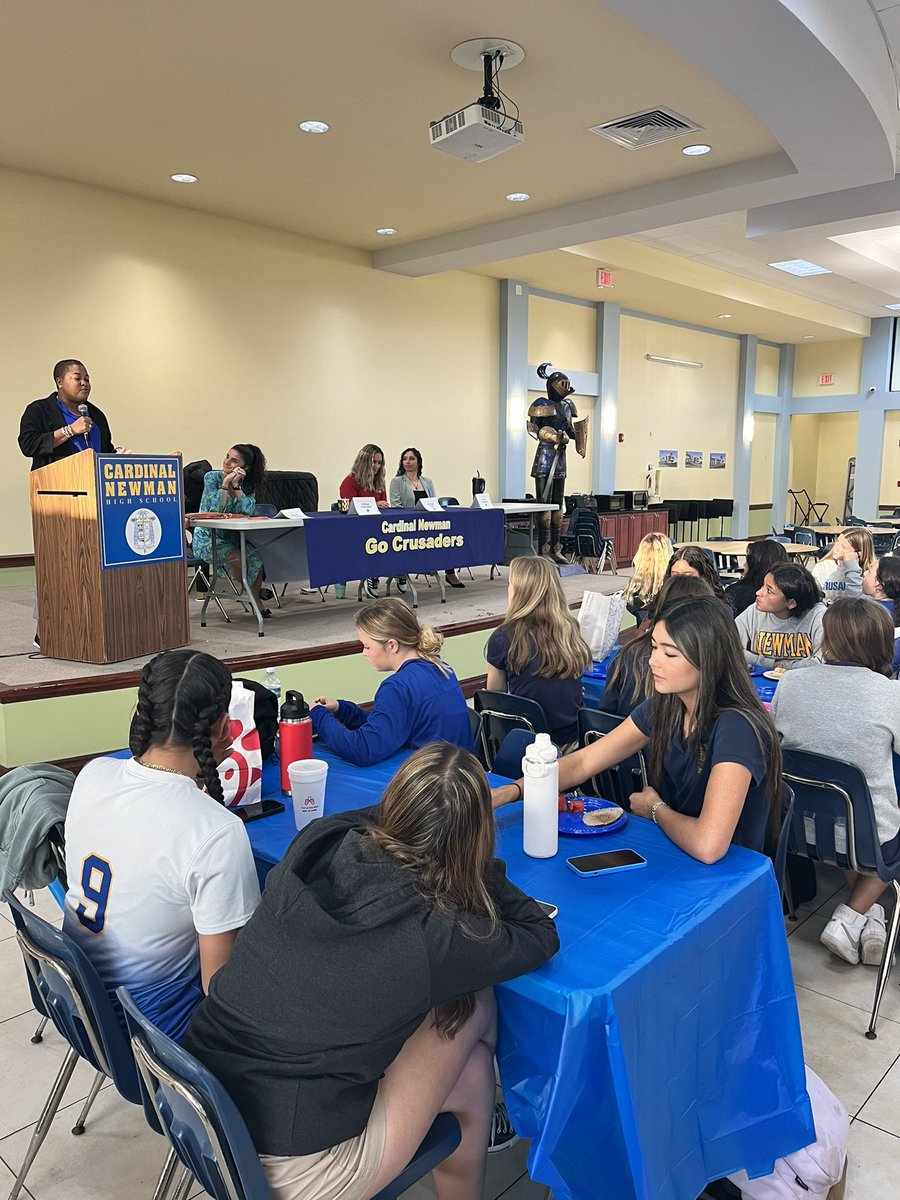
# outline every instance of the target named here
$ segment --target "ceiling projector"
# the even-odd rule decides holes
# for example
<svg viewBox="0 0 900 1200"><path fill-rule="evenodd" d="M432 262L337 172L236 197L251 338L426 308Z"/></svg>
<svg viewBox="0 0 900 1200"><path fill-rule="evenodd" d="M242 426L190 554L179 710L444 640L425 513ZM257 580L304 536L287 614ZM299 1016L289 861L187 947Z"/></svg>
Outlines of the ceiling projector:
<svg viewBox="0 0 900 1200"><path fill-rule="evenodd" d="M522 144L524 140L523 124L494 109L476 102L431 124L430 129L431 145L437 149L466 161L478 163L486 161Z"/></svg>

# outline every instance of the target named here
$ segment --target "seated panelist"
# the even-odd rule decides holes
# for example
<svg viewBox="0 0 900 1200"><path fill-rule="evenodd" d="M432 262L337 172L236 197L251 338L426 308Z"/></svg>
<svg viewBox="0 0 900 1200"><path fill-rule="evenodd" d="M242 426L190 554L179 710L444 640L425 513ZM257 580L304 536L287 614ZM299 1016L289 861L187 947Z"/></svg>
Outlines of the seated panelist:
<svg viewBox="0 0 900 1200"><path fill-rule="evenodd" d="M114 446L107 417L97 406L87 404L92 389L88 371L79 360L70 359L58 362L52 369L56 390L46 398L35 400L27 406L21 418L18 444L23 455L32 459L32 471L87 449L106 454L119 452L122 448ZM79 412L82 407L86 409L86 415Z"/></svg>
<svg viewBox="0 0 900 1200"><path fill-rule="evenodd" d="M376 671L393 673L378 689L372 710L366 711L351 701L319 697L311 711L312 725L321 743L355 766L367 766L380 762L406 747L416 749L430 742L446 741L471 752L474 748L469 711L455 674L438 656L444 637L428 626L420 626L411 609L400 598L388 597L365 604L356 621L364 654Z"/></svg>

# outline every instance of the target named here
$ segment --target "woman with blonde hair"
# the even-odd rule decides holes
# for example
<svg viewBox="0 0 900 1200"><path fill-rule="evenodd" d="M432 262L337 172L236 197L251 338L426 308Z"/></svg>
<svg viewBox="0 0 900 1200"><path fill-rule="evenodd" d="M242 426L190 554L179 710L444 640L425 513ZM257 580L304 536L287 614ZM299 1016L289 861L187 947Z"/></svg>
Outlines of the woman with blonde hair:
<svg viewBox="0 0 900 1200"><path fill-rule="evenodd" d="M643 536L632 561L633 572L624 590L624 596L627 608L635 617L638 625L644 620L664 581L672 552L672 543L666 535L655 531Z"/></svg>
<svg viewBox="0 0 900 1200"><path fill-rule="evenodd" d="M350 472L341 482L339 492L341 499L350 500L359 497L370 497L374 499L379 508L389 508L384 469L384 451L376 444L366 444L359 450ZM380 580L376 576L363 580L363 592L369 598L375 598ZM337 584L336 595L341 599L344 593L345 584Z"/></svg>
<svg viewBox="0 0 900 1200"><path fill-rule="evenodd" d="M487 689L533 699L542 706L549 725L552 739L560 746L578 739L577 712L583 703L582 674L591 664L590 651L568 606L560 584L558 570L550 559L542 557L519 557L512 560L509 572L508 609L504 622L489 638L485 652L488 664Z"/></svg>
<svg viewBox="0 0 900 1200"><path fill-rule="evenodd" d="M279 1200L321 1197L365 1200L378 1194L405 1168L439 1112L452 1112L460 1123L461 1143L432 1173L440 1200L469 1200L483 1195L495 1089L496 1006L492 986L537 969L556 953L560 943L552 920L506 878L503 863L496 860L494 815L485 774L474 756L444 743L422 747L400 767L377 806L323 817L302 830L268 877L263 901L193 1021L187 1045L220 1079L245 1119L273 1194Z"/></svg>
<svg viewBox="0 0 900 1200"><path fill-rule="evenodd" d="M429 626L420 626L413 611L399 598L387 597L363 606L356 620L363 654L377 672L393 672L378 689L371 710L366 711L350 700L319 697L311 711L312 725L321 743L355 766L368 766L382 761L403 748L417 748L430 742L446 741L470 751L474 748L469 712L455 673L439 656L444 636Z"/></svg>
<svg viewBox="0 0 900 1200"><path fill-rule="evenodd" d="M850 527L842 531L827 554L812 568L812 573L823 593L826 605L841 597L857 597L863 594L862 578L876 561L872 536L868 530L860 527Z"/></svg>

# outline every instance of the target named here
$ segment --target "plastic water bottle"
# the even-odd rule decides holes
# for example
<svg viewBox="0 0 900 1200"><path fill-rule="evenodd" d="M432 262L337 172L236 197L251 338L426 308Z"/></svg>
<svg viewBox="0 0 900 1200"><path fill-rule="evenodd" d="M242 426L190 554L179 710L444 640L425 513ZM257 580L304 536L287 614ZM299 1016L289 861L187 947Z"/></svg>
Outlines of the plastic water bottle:
<svg viewBox="0 0 900 1200"><path fill-rule="evenodd" d="M524 782L523 807L523 849L527 855L537 858L550 858L558 852L558 749L551 741L549 734L539 733L532 744L527 747L522 763Z"/></svg>
<svg viewBox="0 0 900 1200"><path fill-rule="evenodd" d="M281 682L273 666L266 669L264 679L262 682L262 686L271 692L279 703L281 698L282 690Z"/></svg>

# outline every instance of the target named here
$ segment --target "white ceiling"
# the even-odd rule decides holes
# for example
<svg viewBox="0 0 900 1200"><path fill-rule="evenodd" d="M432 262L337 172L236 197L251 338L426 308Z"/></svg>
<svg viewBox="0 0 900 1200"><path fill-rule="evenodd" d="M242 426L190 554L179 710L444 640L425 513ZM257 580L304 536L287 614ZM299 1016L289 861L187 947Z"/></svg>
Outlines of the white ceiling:
<svg viewBox="0 0 900 1200"><path fill-rule="evenodd" d="M440 5L388 0L258 0L252 7L243 0L96 0L81 6L66 0L5 0L0 17L0 163L372 251L376 268L412 275L462 268L526 278L536 286L592 296L596 264L612 265L617 273L616 302L707 324L730 310L734 329L780 340L859 336L900 292L900 270L890 231L900 224L900 184L895 183L900 0L569 0L495 0L488 10L476 0ZM525 62L502 76L525 124L525 145L478 166L441 154L428 145L428 122L477 98L481 80L449 61L454 44L478 36L501 36L525 46ZM702 132L634 152L589 134L590 126L662 104L702 125ZM834 273L796 280L771 270L769 261L808 257ZM330 134L300 135L295 124L311 116L330 121ZM704 158L686 158L680 148L701 139L714 148ZM198 174L199 184L181 188L168 180L174 170ZM524 190L533 197L526 205L509 205L505 193ZM401 230L389 243L373 234L381 224Z"/></svg>

